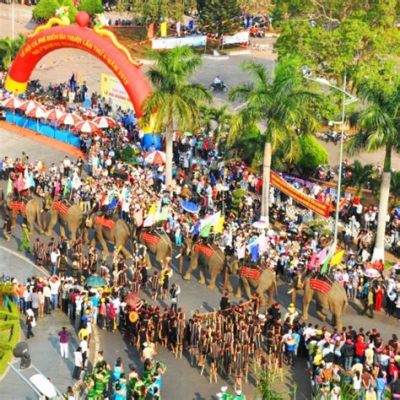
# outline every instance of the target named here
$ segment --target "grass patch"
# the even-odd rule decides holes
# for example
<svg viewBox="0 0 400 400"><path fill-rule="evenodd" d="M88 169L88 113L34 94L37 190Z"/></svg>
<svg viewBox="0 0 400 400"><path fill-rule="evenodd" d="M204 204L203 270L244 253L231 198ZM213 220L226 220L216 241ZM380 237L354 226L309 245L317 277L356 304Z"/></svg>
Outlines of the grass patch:
<svg viewBox="0 0 400 400"><path fill-rule="evenodd" d="M19 311L17 305L13 302L10 301L6 308L3 304L3 306L0 310L0 376L3 374L7 367L9 362L12 358L12 351L20 339L20 334L21 330L19 318Z"/></svg>

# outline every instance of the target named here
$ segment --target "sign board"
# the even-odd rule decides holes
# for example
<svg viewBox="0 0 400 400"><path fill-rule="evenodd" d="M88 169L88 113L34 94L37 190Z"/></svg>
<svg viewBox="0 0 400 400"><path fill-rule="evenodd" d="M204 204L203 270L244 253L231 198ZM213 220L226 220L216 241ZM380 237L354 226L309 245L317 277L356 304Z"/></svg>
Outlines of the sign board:
<svg viewBox="0 0 400 400"><path fill-rule="evenodd" d="M227 44L244 43L248 43L249 41L249 32L247 31L242 31L230 36L223 36L222 39L222 43L223 45Z"/></svg>
<svg viewBox="0 0 400 400"><path fill-rule="evenodd" d="M101 96L106 98L110 100L113 107L120 107L124 110L130 109L134 108L127 94L125 89L121 83L118 78L110 74L102 73L101 76L100 88Z"/></svg>
<svg viewBox="0 0 400 400"><path fill-rule="evenodd" d="M170 49L181 46L186 46L195 47L206 46L207 36L202 36L198 35L196 36L176 37L164 38L152 39L152 49L160 50L163 49Z"/></svg>

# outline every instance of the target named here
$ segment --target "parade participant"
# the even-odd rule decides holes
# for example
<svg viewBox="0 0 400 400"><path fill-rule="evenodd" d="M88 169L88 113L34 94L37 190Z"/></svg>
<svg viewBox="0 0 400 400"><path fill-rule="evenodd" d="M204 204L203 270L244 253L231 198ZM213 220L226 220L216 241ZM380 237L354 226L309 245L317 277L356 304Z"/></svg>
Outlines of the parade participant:
<svg viewBox="0 0 400 400"><path fill-rule="evenodd" d="M18 247L18 250L22 252L22 251L26 251L29 253L33 252L33 247L30 241L30 233L28 227L24 222L22 225L22 239Z"/></svg>

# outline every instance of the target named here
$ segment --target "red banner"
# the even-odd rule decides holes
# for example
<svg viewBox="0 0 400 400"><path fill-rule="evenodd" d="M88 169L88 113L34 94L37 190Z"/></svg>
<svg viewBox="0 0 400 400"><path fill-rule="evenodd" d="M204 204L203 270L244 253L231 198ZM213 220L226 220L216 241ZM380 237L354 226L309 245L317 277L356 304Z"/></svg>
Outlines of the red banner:
<svg viewBox="0 0 400 400"><path fill-rule="evenodd" d="M57 201L53 203L53 205L52 209L58 211L61 215L65 216L68 214L69 208L69 207L64 204L60 201Z"/></svg>
<svg viewBox="0 0 400 400"><path fill-rule="evenodd" d="M20 201L13 201L11 204L11 209L19 213L25 213L26 209L25 208L25 203L24 203Z"/></svg>
<svg viewBox="0 0 400 400"><path fill-rule="evenodd" d="M270 182L272 186L284 193L295 200L297 202L307 208L328 219L331 209L330 204L323 203L313 198L298 190L291 185L287 182L275 172L271 171L270 178Z"/></svg>

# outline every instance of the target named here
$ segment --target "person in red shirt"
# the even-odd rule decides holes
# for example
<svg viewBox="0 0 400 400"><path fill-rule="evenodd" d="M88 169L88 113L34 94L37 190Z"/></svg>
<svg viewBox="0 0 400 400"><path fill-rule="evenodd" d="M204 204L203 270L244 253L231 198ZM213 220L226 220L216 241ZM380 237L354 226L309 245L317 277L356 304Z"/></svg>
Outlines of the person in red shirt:
<svg viewBox="0 0 400 400"><path fill-rule="evenodd" d="M364 339L362 336L358 336L357 340L355 344L355 360L356 362L360 362L362 363L364 359L364 354L367 347L367 345L364 341Z"/></svg>

